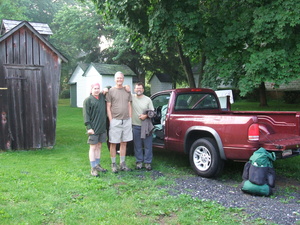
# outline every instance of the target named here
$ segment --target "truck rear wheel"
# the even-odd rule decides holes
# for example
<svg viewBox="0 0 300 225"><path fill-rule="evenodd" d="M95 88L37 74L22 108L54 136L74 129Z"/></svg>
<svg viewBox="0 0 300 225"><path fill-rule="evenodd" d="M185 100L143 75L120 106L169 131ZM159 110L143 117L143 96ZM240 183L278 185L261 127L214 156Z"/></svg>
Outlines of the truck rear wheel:
<svg viewBox="0 0 300 225"><path fill-rule="evenodd" d="M196 140L192 145L190 151L189 158L191 166L196 173L196 174L200 176L209 178L218 176L221 172L223 168L224 164L224 162L220 157L216 143L212 138L203 138Z"/></svg>

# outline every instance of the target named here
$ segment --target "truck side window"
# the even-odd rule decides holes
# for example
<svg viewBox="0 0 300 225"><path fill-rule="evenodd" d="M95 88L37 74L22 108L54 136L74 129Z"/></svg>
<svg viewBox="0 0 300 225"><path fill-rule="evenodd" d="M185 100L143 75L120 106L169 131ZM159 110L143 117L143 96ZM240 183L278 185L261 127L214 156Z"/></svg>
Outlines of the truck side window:
<svg viewBox="0 0 300 225"><path fill-rule="evenodd" d="M163 95L156 96L156 97L152 99L153 105L156 112L156 116L157 117L153 118L153 123L156 124L160 124L161 122L162 114L162 110L163 106L168 105L170 97L170 94L161 94Z"/></svg>

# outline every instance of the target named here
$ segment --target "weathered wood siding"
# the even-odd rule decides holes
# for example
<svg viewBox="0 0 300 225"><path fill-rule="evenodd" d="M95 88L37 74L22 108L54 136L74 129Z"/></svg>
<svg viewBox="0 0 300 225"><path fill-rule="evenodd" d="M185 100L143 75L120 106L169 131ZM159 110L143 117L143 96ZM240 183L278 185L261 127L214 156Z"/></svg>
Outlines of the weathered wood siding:
<svg viewBox="0 0 300 225"><path fill-rule="evenodd" d="M0 127L1 131L0 144L0 149L33 149L47 147L52 147L55 143L56 124L57 112L57 103L58 99L61 65L61 59L37 36L25 26L22 27L0 43L0 110L2 117Z"/></svg>

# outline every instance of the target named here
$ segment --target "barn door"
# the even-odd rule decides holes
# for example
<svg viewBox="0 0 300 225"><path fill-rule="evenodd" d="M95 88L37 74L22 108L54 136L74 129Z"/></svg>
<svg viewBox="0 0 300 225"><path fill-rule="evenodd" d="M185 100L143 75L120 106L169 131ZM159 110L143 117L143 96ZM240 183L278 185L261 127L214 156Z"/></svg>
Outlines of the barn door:
<svg viewBox="0 0 300 225"><path fill-rule="evenodd" d="M41 67L13 66L6 66L6 80L8 91L7 95L8 99L8 117L12 141L11 146L12 149L22 149L41 148L43 143L42 134L42 109L41 86Z"/></svg>
<svg viewBox="0 0 300 225"><path fill-rule="evenodd" d="M10 133L8 128L7 113L8 112L7 105L7 88L8 87L4 86L4 82L1 82L2 80L0 82L0 149L4 149L3 150L12 148L11 147L11 142Z"/></svg>

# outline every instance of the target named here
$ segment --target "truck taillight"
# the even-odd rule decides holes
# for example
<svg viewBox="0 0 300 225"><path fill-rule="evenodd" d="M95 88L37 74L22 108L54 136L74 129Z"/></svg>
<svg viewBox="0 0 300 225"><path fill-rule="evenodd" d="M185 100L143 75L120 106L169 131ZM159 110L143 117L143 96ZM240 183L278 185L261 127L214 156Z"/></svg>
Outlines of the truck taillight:
<svg viewBox="0 0 300 225"><path fill-rule="evenodd" d="M255 123L256 124L253 124L249 127L248 132L248 140L253 141L258 141L259 139L259 125Z"/></svg>

